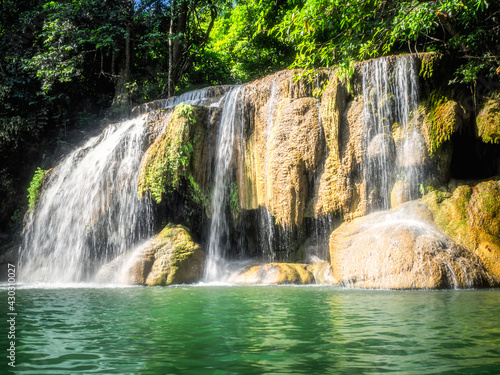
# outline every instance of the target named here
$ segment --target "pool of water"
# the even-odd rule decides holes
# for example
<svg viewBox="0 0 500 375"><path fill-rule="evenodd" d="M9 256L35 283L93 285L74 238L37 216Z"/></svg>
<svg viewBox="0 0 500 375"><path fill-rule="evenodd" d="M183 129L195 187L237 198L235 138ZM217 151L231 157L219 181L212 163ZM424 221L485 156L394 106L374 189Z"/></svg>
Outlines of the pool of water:
<svg viewBox="0 0 500 375"><path fill-rule="evenodd" d="M443 291L383 291L353 290L324 287L261 286L257 287L215 286L178 287L18 289L16 293L16 374L297 374L500 374L500 290ZM0 297L3 319L0 335L1 348L4 354L8 351L6 319L7 290L0 290ZM7 358L3 354L0 359L0 374L8 373Z"/></svg>

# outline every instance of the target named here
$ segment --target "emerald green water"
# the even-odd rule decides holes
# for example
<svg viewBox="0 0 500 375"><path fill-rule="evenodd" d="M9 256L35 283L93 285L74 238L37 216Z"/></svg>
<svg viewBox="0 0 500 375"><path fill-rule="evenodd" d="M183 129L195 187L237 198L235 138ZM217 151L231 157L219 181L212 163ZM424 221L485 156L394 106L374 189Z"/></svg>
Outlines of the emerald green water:
<svg viewBox="0 0 500 375"><path fill-rule="evenodd" d="M405 292L350 290L327 287L262 287L211 286L204 287L142 288L119 288L17 289L16 294L16 374L364 374L392 373L401 374L500 374L500 291L409 291ZM1 340L3 354L7 351L7 328L2 325ZM1 289L2 315L6 317L7 292ZM9 369L6 357L2 355L0 369Z"/></svg>

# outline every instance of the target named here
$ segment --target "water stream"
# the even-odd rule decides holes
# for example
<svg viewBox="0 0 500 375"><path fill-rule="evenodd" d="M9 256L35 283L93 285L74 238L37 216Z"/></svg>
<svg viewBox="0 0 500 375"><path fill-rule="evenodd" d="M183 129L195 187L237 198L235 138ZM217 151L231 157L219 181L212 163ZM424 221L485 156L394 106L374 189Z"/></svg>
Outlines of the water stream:
<svg viewBox="0 0 500 375"><path fill-rule="evenodd" d="M207 257L205 269L205 281L210 282L221 281L226 270L225 256L229 246L229 231L226 214L227 199L227 195L226 191L229 183L229 169L233 154L233 148L235 137L236 122L238 118L238 104L242 87L239 86L232 89L226 96L219 127L217 144L216 149L214 188L211 203L211 218Z"/></svg>
<svg viewBox="0 0 500 375"><path fill-rule="evenodd" d="M108 126L101 135L91 139L71 154L56 168L52 170L42 192L38 205L28 216L20 256L20 280L27 282L52 282L89 281L101 264L123 253L134 244L152 235L153 219L151 201L147 197L141 200L137 200L137 179L140 161L145 147L146 137L145 116Z"/></svg>

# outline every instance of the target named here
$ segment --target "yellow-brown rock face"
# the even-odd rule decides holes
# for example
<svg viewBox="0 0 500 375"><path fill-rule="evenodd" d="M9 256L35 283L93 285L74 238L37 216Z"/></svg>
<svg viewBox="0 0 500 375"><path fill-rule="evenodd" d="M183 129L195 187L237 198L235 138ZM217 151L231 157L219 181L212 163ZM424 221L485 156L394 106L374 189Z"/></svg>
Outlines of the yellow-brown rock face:
<svg viewBox="0 0 500 375"><path fill-rule="evenodd" d="M236 277L234 281L237 284L309 284L314 282L314 274L307 269L308 265L292 263L270 263L264 265L254 266Z"/></svg>
<svg viewBox="0 0 500 375"><path fill-rule="evenodd" d="M452 193L437 191L432 191L422 199L433 212L436 225L446 234L460 244L477 254L488 271L496 277L500 279L500 180L492 180L474 184L459 184Z"/></svg>
<svg viewBox="0 0 500 375"><path fill-rule="evenodd" d="M313 194L309 189L320 160L323 156L324 142L320 125L318 100L312 96L313 85L302 80L296 83L293 82L295 71L284 71L245 86L247 125L244 134L245 140L241 147L238 180L240 204L243 209L254 209L260 206L266 206L281 227L291 227L301 224L308 201Z"/></svg>

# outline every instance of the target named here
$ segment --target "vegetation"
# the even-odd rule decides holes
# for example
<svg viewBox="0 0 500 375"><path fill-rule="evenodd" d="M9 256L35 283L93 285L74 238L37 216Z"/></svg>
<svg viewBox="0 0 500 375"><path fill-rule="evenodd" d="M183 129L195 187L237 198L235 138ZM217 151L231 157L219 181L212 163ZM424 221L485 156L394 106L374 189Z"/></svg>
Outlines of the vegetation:
<svg viewBox="0 0 500 375"><path fill-rule="evenodd" d="M189 179L190 165L195 146L200 136L200 130L196 131L195 126L199 120L203 118L204 113L201 107L197 107L181 104L176 107L167 127L167 131L159 137L147 151L145 157L145 161L141 167L139 178L138 194L140 199L149 190L153 199L159 204L162 200L162 195L169 189L177 189L180 185L181 179ZM192 178L191 186L196 199L201 199L199 193L199 188Z"/></svg>
<svg viewBox="0 0 500 375"><path fill-rule="evenodd" d="M44 177L47 172L46 170L42 170L41 168L37 168L34 175L32 180L28 189L28 208L33 209L38 201L40 195Z"/></svg>
<svg viewBox="0 0 500 375"><path fill-rule="evenodd" d="M164 97L199 86L246 81L286 67L309 68L339 66L346 79L353 71L353 61L389 54L436 51L442 56L454 56L454 82L473 85L479 77L499 77L500 70L500 2L485 0L250 0L246 1L206 0L22 0L4 0L0 20L0 185L0 196L10 197L0 215L0 229L5 227L20 201L12 191L11 186L28 186L27 172L48 153L71 141L72 131L79 133L94 125L96 118L120 116L127 113L131 105ZM424 78L432 77L434 61L428 61L421 73Z"/></svg>

